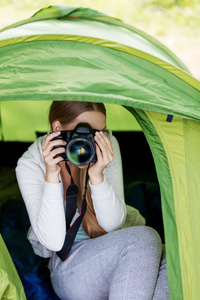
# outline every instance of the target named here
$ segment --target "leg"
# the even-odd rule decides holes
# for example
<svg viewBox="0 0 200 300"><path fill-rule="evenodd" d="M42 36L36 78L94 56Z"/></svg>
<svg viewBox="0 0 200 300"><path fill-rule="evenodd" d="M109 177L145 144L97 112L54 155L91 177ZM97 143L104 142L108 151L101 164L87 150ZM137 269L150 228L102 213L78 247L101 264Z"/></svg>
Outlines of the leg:
<svg viewBox="0 0 200 300"><path fill-rule="evenodd" d="M88 240L75 244L72 249L68 258L65 262L61 262L57 256L54 256L52 263L53 267L51 271L51 277L54 290L61 299L78 300L108 300L127 300L131 299L144 300L148 300L152 299L156 283L159 268L161 252L161 242L157 233L151 228L144 226L138 226L112 232L98 238Z"/></svg>
<svg viewBox="0 0 200 300"><path fill-rule="evenodd" d="M156 283L160 260L161 250L160 239L156 236L153 237L150 232L145 232L148 234L138 232L137 245L133 244L128 245L125 251L125 255L121 256L118 266L114 274L110 289L109 298L111 300L127 300L132 299L151 300ZM145 229L149 227L144 227Z"/></svg>
<svg viewBox="0 0 200 300"><path fill-rule="evenodd" d="M169 300L170 298L169 291L167 274L166 263L165 247L163 244L163 248L161 261L160 268L157 281L156 287L154 293L153 300Z"/></svg>

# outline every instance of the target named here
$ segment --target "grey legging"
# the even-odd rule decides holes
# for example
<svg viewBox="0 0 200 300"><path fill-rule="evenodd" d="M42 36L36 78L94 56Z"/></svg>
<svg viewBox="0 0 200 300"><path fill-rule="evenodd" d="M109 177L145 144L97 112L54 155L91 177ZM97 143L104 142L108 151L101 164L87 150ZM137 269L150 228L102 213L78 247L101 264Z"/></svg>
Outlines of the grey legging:
<svg viewBox="0 0 200 300"><path fill-rule="evenodd" d="M63 300L127 300L131 299L140 300L164 300L169 299L168 287L165 261L160 264L161 260L162 244L159 236L154 229L144 226L138 226L112 232L98 238L87 240L74 244L69 256L65 262L62 262L55 253L51 259L49 265L53 287L57 295Z"/></svg>

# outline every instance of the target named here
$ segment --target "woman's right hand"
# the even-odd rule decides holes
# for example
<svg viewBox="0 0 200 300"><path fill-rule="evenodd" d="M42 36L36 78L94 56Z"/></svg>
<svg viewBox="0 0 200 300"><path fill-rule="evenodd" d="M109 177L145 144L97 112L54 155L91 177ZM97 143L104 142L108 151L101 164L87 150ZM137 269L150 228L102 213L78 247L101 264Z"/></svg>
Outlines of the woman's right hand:
<svg viewBox="0 0 200 300"><path fill-rule="evenodd" d="M59 163L64 160L61 156L55 157L58 154L65 153L65 149L66 143L64 140L60 139L52 140L54 138L60 135L60 132L53 132L47 136L42 146L42 153L44 158L46 169L46 176L45 180L48 182L55 183L59 182L59 176L60 168L61 170ZM55 149L52 149L56 146L63 146Z"/></svg>

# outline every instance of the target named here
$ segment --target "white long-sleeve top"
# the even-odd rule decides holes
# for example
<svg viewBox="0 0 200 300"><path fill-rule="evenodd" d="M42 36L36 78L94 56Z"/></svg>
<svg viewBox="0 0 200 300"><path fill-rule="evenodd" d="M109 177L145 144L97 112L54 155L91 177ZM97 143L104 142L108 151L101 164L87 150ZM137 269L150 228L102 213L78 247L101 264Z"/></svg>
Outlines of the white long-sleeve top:
<svg viewBox="0 0 200 300"><path fill-rule="evenodd" d="M28 212L32 229L38 240L44 247L52 251L59 251L62 247L64 242L66 231L64 208L64 199L62 178L60 177L60 183L49 183L45 181L46 170L41 148L42 145L46 136L44 136L37 139L28 149L18 161L16 169L16 174L20 190ZM114 154L114 160L108 165L104 171L104 181L98 185L92 185L89 181L93 203L97 219L101 227L107 232L115 230L121 227L125 220L126 216L126 208L124 200L124 196L121 157L118 143L114 136L110 133L110 138L112 143Z"/></svg>

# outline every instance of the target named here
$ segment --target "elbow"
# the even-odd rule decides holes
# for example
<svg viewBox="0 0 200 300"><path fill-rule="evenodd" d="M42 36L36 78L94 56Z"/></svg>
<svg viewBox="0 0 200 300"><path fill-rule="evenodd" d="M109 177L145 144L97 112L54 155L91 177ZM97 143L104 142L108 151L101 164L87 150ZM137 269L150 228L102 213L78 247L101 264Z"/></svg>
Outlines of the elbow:
<svg viewBox="0 0 200 300"><path fill-rule="evenodd" d="M117 216L117 220L116 224L117 222L117 226L116 230L117 229L121 228L124 223L126 219L127 213L127 209L125 203L123 203L123 207L122 212L121 214Z"/></svg>
<svg viewBox="0 0 200 300"><path fill-rule="evenodd" d="M40 244L44 246L44 247L50 251L56 252L61 250L64 244L66 232L63 229L63 232L59 231L59 235L58 232L52 230L50 235L45 232L41 230L36 230L36 227L35 229L35 233Z"/></svg>
<svg viewBox="0 0 200 300"><path fill-rule="evenodd" d="M27 237L28 239L31 244L35 254L36 254L43 257L49 257L49 253L46 252L48 251L52 252L50 251L56 252L61 250L63 246L65 237L64 235L64 239L54 240L56 239L49 238L45 238L39 234L36 234L33 229L33 228L30 227Z"/></svg>
<svg viewBox="0 0 200 300"><path fill-rule="evenodd" d="M64 243L59 243L61 244L57 243L59 244L54 245L56 244L52 245L53 244L49 245L51 244L47 245L47 247L46 248L51 251L53 252L57 252L61 250L63 246Z"/></svg>
<svg viewBox="0 0 200 300"><path fill-rule="evenodd" d="M124 206L124 208L122 212L122 213L114 215L113 216L112 218L108 218L108 222L107 223L101 222L103 223L99 225L105 230L105 231L109 233L110 232L120 229L124 223L125 222L127 213L126 206Z"/></svg>
<svg viewBox="0 0 200 300"><path fill-rule="evenodd" d="M61 250L63 246L64 242L64 239L56 240L53 239L49 240L40 240L39 238L40 243L47 249L50 251L56 252Z"/></svg>
<svg viewBox="0 0 200 300"><path fill-rule="evenodd" d="M44 242L44 238L43 240L44 245L45 244L44 246L49 250L55 252L60 251L62 248L64 244L65 238L65 231L64 234L59 234L61 235L55 234L53 235L55 236L46 237Z"/></svg>

